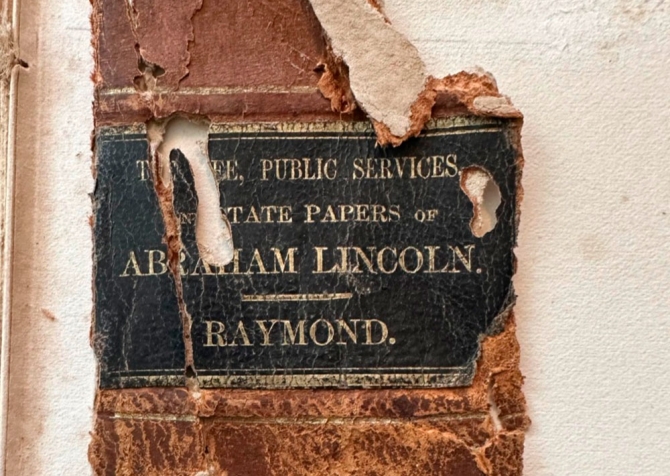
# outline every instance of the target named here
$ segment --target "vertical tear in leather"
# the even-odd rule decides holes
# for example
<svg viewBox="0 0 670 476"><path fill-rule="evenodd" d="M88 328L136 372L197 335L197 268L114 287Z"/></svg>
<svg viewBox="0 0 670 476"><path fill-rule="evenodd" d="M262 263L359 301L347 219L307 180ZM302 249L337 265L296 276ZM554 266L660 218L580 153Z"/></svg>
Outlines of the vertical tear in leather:
<svg viewBox="0 0 670 476"><path fill-rule="evenodd" d="M159 152L165 136L165 124L150 121L147 125L147 136L150 147L150 160L154 186L158 200L165 228L164 240L167 246L167 254L168 266L174 280L176 294L182 326L182 334L185 356L185 372L187 387L197 390L197 379L191 377L195 374L193 347L191 335L192 320L185 303L180 268L180 264L183 246L180 234L180 223L174 209L172 181L170 171L169 156Z"/></svg>
<svg viewBox="0 0 670 476"><path fill-rule="evenodd" d="M165 226L165 240L168 250L168 263L170 271L173 276L182 324L182 331L185 353L185 374L188 387L193 391L198 392L197 375L194 360L191 332L192 320L184 300L181 267L184 246L181 240L179 216L175 212L172 177L170 167L170 152L178 148L188 160L193 175L198 203L196 222L196 236L199 251L203 260L214 265L223 266L232 260L233 252L232 234L227 219L221 214L218 187L208 161L207 143L209 124L177 118L162 123L152 121L147 124L147 134L150 146L154 184Z"/></svg>

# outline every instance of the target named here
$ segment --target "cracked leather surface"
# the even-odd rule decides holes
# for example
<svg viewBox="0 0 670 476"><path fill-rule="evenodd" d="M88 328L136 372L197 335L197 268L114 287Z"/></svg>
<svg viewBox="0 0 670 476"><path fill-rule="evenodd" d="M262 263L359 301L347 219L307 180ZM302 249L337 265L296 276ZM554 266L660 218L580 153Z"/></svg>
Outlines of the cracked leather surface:
<svg viewBox="0 0 670 476"><path fill-rule="evenodd" d="M513 311L493 323L473 320L463 335L471 336L484 327L492 334L482 334L474 374L468 386L436 388L281 388L188 388L183 381L185 358L175 281L168 272L121 285L118 275L97 282L95 344L100 361L101 387L96 394L96 419L88 454L95 475L185 475L204 474L233 476L338 475L521 475L524 433L527 427ZM137 160L146 160L149 154L143 128L135 143L128 140L146 121L179 113L219 122L299 122L364 120L359 110L331 103L322 92L347 95L346 76L331 79L314 70L330 58L318 23L306 0L251 0L247 2L148 0L139 1L93 0L95 70L96 172L98 179L95 207L106 200L109 206L96 209L96 233L108 232L106 249L97 248L96 265L121 261L121 275L130 247L143 251L161 249L165 224L152 183L139 181ZM500 111L473 107L478 96L500 96L493 78L463 72L440 81L423 114L436 118L471 114L482 117L501 116ZM504 273L513 273L512 249L522 194L521 186L502 188L513 172L519 177L523 162L520 144L520 116L517 111L507 123L509 143L500 142L501 156L492 150L485 160L513 160L515 171L499 169L496 180L504 196L506 210L515 209L510 234L500 243L500 252L512 260ZM172 377L145 381L142 387L111 388L122 383L113 371L150 370L157 364L170 370ZM184 294L196 293L204 278L184 276ZM468 199L461 192L455 216L467 216ZM102 137L106 126L121 127L122 138ZM118 214L136 218L125 229L111 219ZM450 178L443 191L458 197L457 180ZM194 343L198 340L196 318L210 311L196 306L194 312ZM142 299L115 301L114 295L141 294ZM147 317L139 326L126 318L135 312ZM195 352L196 372L208 362ZM352 191L330 190L333 196L351 196ZM184 247L193 251L194 243L184 235ZM193 207L193 202L179 200L174 205ZM225 192L221 202L234 206ZM97 309L106 298L106 314ZM506 214L495 231L508 223ZM252 234L249 239L262 241L265 237ZM145 253L141 266L148 272ZM496 282L503 283L508 275L501 275ZM98 340L98 331L110 337ZM209 350L215 358L220 349ZM123 178L136 173L133 181Z"/></svg>
<svg viewBox="0 0 670 476"><path fill-rule="evenodd" d="M177 148L171 154L174 211L180 223L182 251L179 270L185 309L192 320L193 364L201 386L280 387L459 386L471 383L481 336L490 332L493 321L512 303L513 248L515 237L517 167L506 121L445 123L397 148L378 148L370 132L263 132L238 130L210 133L209 152L219 179L221 206L231 224L236 255L233 263L218 269L199 259L195 233L197 198L188 162ZM184 346L174 277L167 267L162 218L150 173L142 168L149 146L142 136L117 130L99 135L96 198L96 345L101 365L101 387L176 385L184 383ZM502 191L496 227L482 238L474 237L470 228L473 206L459 186L461 170L474 165L487 169Z"/></svg>

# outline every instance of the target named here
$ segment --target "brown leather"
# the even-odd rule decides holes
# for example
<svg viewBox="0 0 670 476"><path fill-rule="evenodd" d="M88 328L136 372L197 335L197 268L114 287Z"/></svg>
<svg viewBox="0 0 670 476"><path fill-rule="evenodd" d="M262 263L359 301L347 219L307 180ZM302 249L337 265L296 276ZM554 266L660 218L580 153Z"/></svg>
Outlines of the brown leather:
<svg viewBox="0 0 670 476"><path fill-rule="evenodd" d="M96 475L193 475L197 473L230 476L309 475L521 475L524 432L527 426L514 318L510 315L502 333L484 339L474 384L467 388L420 390L202 390L198 395L184 388L154 388L99 391L96 400L96 421L89 454ZM331 101L320 93L318 65L326 61L327 47L320 27L307 0L134 0L132 9L125 0L92 0L95 58L95 126L144 122L176 113L205 116L214 121L306 121L362 118L360 109L344 115L331 109ZM499 95L492 80L464 73L435 86L435 117L471 112L473 92ZM492 419L491 402L495 402L499 421Z"/></svg>

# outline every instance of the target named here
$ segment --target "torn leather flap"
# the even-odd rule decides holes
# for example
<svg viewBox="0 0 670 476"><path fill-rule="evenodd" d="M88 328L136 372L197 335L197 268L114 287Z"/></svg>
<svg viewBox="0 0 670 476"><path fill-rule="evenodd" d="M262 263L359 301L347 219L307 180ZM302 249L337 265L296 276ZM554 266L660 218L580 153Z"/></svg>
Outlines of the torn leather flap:
<svg viewBox="0 0 670 476"><path fill-rule="evenodd" d="M331 21L320 24L309 0L252 1L241 4L225 2L171 2L94 0L92 20L95 63L95 120L97 126L144 122L177 114L196 115L214 122L247 120L260 121L315 120L364 119L366 113L373 122L379 143L397 145L418 134L430 118L466 113L481 116L521 118L521 114L499 91L492 76L482 70L459 73L442 78L429 77L414 47L393 29L392 24L379 13L379 6L367 8L365 0L350 2L325 2ZM352 30L341 26L345 17L332 12L335 3L344 10L363 10L364 15L354 15L357 22L372 20L359 31L376 33L363 36L363 43L348 40L333 49L332 41ZM395 49L385 47L387 38L400 45ZM360 87L352 86L351 74Z"/></svg>

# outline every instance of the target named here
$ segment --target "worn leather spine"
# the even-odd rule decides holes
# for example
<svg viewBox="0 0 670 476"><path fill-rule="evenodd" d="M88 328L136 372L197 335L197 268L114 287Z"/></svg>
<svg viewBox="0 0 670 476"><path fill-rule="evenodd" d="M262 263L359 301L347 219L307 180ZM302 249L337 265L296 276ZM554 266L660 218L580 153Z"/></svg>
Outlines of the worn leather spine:
<svg viewBox="0 0 670 476"><path fill-rule="evenodd" d="M521 475L524 432L528 427L513 310L500 316L497 330L482 338L474 381L467 387L431 389L288 389L280 390L163 388L99 389L95 401L95 425L88 453L95 475L185 475L204 474L233 476L308 475ZM219 2L211 0L134 0L92 0L95 60L95 127L131 125L179 114L190 117L204 117L213 122L303 122L365 119L361 111L352 106L346 83L346 70L332 58L321 28L306 0ZM487 76L465 73L435 81L417 107L417 114L444 117L467 114L505 117L510 120L519 171L524 163L520 143L521 115L513 111L480 108L477 97L501 97L493 80ZM517 186L517 203L522 200L522 188ZM322 76L336 66L336 74Z"/></svg>

